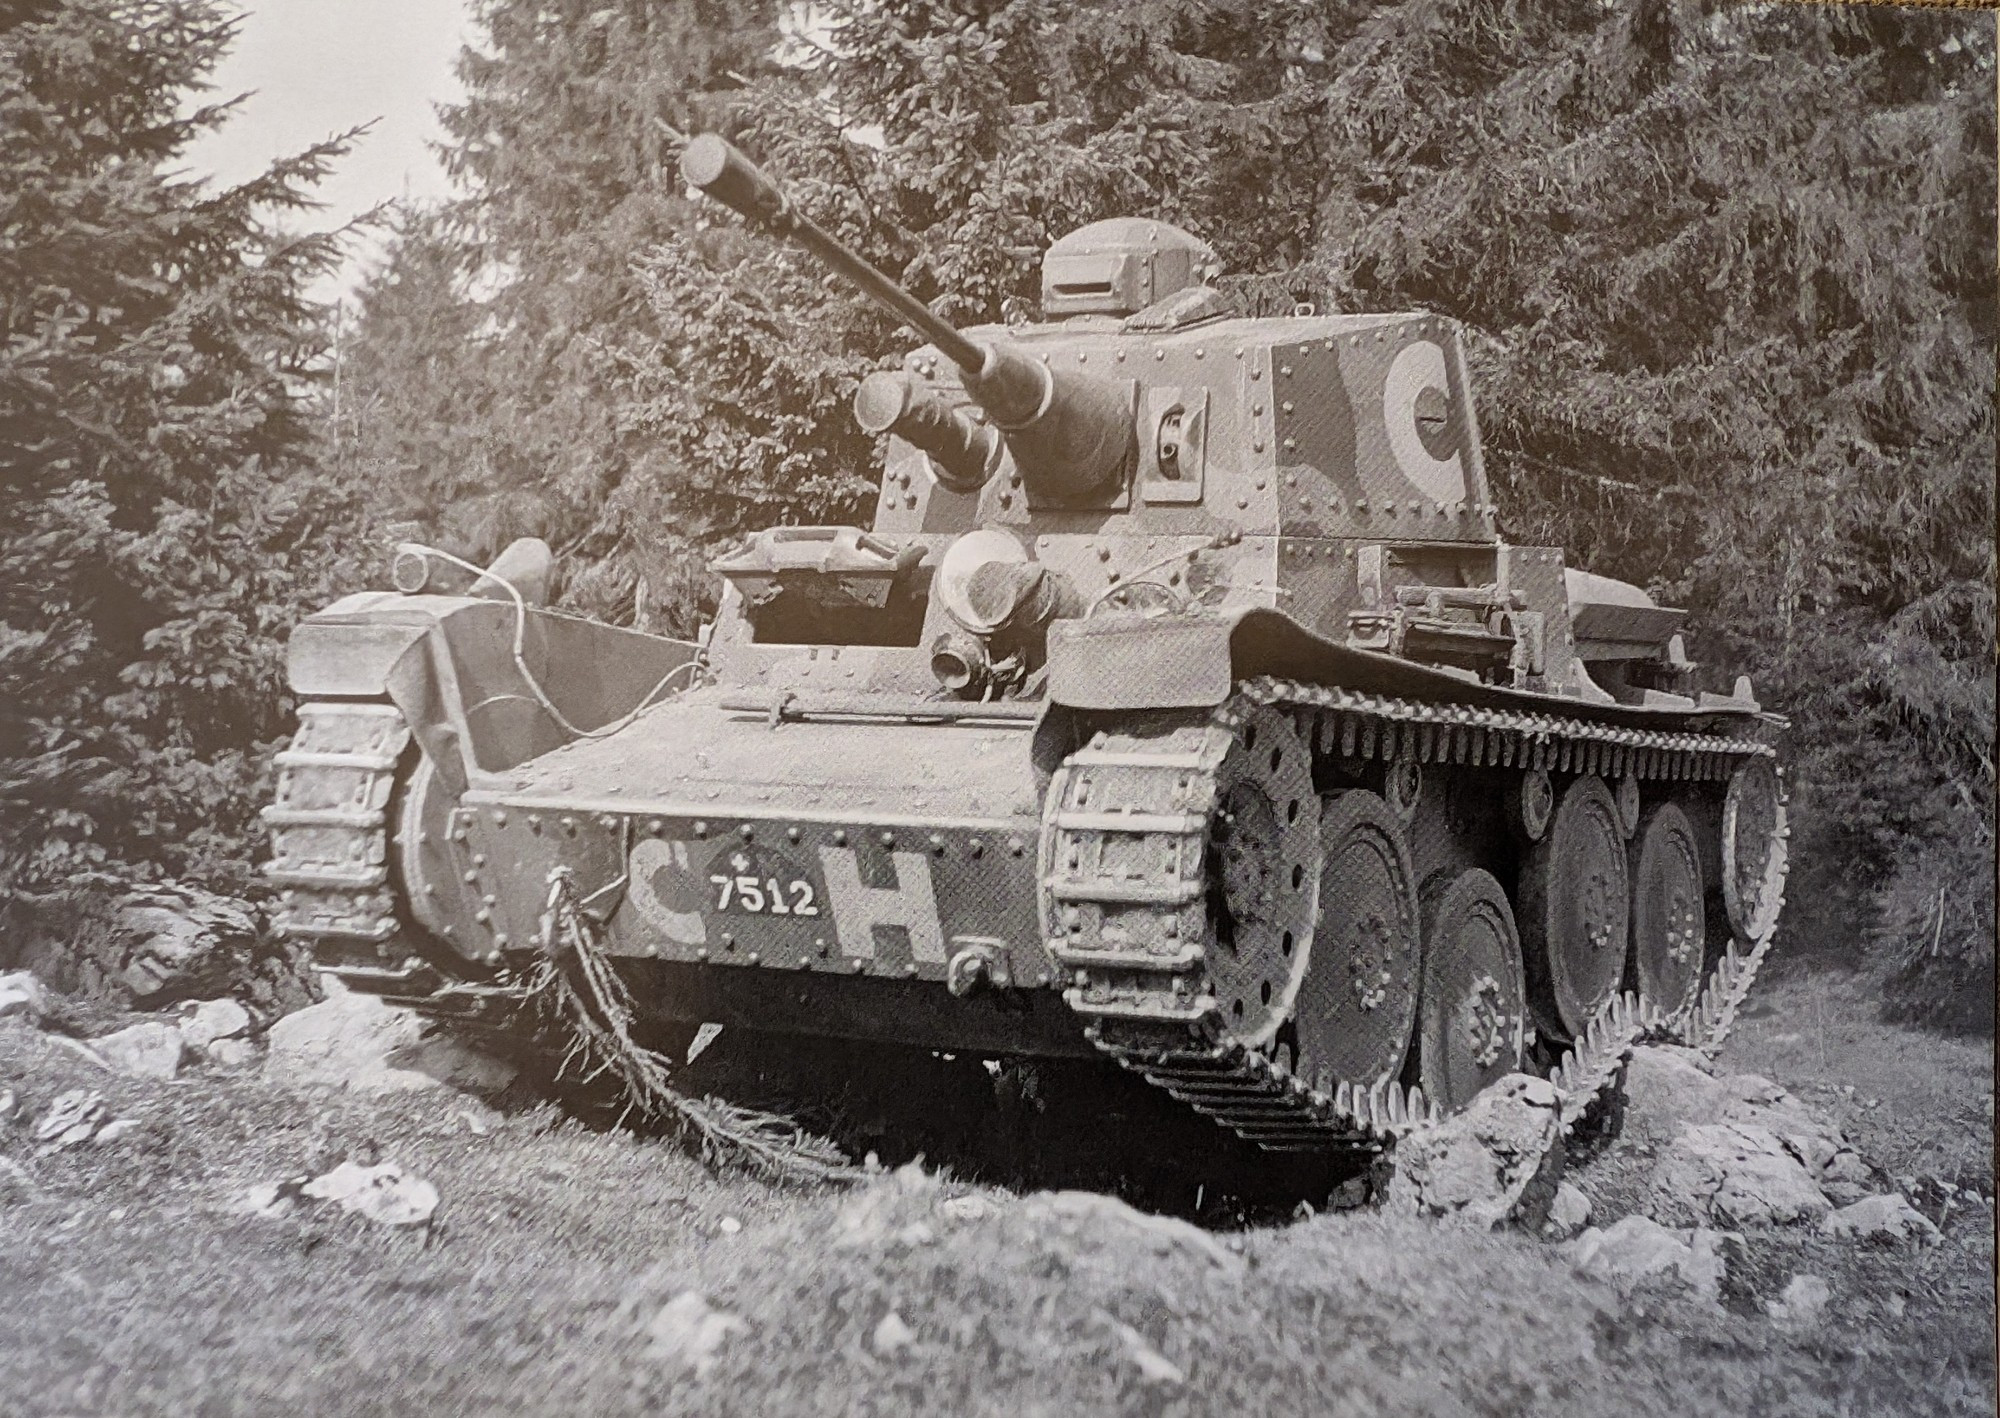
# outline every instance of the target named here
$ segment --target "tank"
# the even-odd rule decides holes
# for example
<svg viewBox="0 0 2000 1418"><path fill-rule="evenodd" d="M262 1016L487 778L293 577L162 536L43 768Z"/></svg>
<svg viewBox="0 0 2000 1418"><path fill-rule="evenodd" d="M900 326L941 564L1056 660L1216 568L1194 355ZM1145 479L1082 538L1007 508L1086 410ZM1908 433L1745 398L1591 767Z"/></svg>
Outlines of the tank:
<svg viewBox="0 0 2000 1418"><path fill-rule="evenodd" d="M807 219L734 147L705 134L684 150L688 183L843 275L926 341L858 386L853 414L887 449L871 526L769 527L719 558L720 608L700 646L594 623L546 608L547 548L522 542L484 569L414 545L398 551L393 589L350 596L300 624L288 650L301 721L269 811L282 926L350 987L449 1019L502 1018L566 912L583 922L649 1028L699 1023L997 1058L1108 1057L1262 1148L1313 1151L1398 1132L1525 1068L1570 1081L1644 1028L1682 1028L1730 1011L1775 928L1787 860L1779 729L1741 677L1728 694L1697 689L1676 608L1499 534L1458 326L1432 313L1243 315L1216 286L1214 253L1187 232L1144 218L1095 223L1053 244L1043 261L1043 322L956 329Z"/></svg>

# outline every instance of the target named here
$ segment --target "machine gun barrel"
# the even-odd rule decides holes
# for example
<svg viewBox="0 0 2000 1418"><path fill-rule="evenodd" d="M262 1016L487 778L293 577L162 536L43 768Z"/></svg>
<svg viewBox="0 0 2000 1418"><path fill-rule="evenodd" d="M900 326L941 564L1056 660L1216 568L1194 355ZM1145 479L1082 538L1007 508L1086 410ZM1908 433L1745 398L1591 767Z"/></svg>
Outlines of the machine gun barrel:
<svg viewBox="0 0 2000 1418"><path fill-rule="evenodd" d="M773 234L796 241L925 338L960 369L965 391L1000 431L1034 502L1088 505L1126 471L1136 447L1132 388L1076 371L1056 371L1026 353L976 342L930 311L923 302L796 209L779 188L738 150L716 134L693 137L681 156L681 172L687 182ZM879 395L861 415L870 432L896 431L936 455L964 442L964 457L949 451L946 458L960 480L975 481L984 474L976 429L945 438L933 427L940 415L933 411L903 422L874 423Z"/></svg>

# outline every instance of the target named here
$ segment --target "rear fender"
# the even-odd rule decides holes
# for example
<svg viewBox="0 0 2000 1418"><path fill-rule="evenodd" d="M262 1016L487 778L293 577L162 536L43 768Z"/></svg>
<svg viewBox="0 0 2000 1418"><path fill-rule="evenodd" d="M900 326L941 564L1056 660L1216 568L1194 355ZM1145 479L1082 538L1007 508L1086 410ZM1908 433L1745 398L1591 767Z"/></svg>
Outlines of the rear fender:
<svg viewBox="0 0 2000 1418"><path fill-rule="evenodd" d="M418 744L455 800L479 776L502 772L632 712L674 671L694 658L697 646L532 607L525 607L519 661L513 653L518 611L513 604L480 598L366 593L343 599L297 626L287 647L290 687L302 698L387 698L400 709Z"/></svg>

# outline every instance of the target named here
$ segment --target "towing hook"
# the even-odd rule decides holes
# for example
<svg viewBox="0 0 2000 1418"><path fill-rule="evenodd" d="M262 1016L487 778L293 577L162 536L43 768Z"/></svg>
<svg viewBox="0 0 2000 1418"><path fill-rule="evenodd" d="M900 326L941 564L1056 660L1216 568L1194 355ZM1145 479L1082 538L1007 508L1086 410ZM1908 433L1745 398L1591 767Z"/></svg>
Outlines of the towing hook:
<svg viewBox="0 0 2000 1418"><path fill-rule="evenodd" d="M1012 982L1005 943L1000 940L965 940L950 958L947 967L946 983L951 995L964 998L983 984L999 989L1011 988Z"/></svg>

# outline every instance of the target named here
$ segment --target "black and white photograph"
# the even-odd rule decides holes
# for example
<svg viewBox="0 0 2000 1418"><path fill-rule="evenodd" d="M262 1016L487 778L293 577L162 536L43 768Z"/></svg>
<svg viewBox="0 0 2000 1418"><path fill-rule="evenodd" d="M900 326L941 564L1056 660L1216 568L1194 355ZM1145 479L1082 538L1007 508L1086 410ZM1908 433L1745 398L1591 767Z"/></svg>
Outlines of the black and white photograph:
<svg viewBox="0 0 2000 1418"><path fill-rule="evenodd" d="M1990 5L1743 0L0 0L0 1415L41 1418L908 1414L908 1418L1990 1415L1995 1412L1996 345L2000 343L2000 18Z"/></svg>

